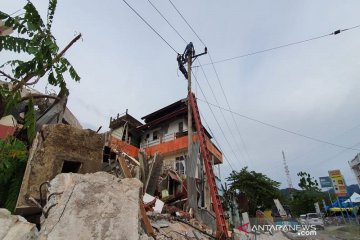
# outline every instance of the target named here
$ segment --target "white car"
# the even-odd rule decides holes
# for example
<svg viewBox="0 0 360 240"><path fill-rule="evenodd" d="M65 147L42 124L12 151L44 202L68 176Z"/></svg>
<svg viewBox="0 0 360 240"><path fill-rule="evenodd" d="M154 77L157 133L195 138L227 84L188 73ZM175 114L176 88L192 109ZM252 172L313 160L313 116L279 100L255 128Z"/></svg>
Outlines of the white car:
<svg viewBox="0 0 360 240"><path fill-rule="evenodd" d="M307 213L306 216L306 225L312 225L316 226L316 228L320 229L324 229L324 222L322 218L316 213Z"/></svg>
<svg viewBox="0 0 360 240"><path fill-rule="evenodd" d="M306 221L306 214L302 214L301 216L300 214L300 218L299 221L301 225L306 225L307 224Z"/></svg>

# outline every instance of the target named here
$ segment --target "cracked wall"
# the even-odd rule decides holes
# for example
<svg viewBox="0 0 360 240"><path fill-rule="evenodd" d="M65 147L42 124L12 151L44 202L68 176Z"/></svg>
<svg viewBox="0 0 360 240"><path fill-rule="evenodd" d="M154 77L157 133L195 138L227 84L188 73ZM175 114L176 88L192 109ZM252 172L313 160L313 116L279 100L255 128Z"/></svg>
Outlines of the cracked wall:
<svg viewBox="0 0 360 240"><path fill-rule="evenodd" d="M30 151L26 169L16 207L16 213L24 215L36 214L40 212L39 208L28 202L27 198L32 197L40 202L40 190L39 188L41 184L52 179L61 172L88 173L93 173L101 170L102 158L102 154L104 143L104 136L91 130L81 130L65 124L52 124L45 125L37 135L33 143ZM45 198L44 193L42 198Z"/></svg>

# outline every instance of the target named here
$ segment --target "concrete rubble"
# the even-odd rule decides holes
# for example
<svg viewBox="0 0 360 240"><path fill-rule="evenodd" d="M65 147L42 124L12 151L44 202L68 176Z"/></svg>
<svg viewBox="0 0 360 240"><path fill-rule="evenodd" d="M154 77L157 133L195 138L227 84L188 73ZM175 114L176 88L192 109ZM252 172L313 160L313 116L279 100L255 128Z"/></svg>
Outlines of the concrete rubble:
<svg viewBox="0 0 360 240"><path fill-rule="evenodd" d="M144 234L141 226L139 217L140 213L139 206L140 195L142 191L142 185L140 181L134 178L124 179L119 179L107 173L99 172L98 173L81 175L69 173L65 174L61 174L54 178L50 183L47 194L48 201L44 209L48 213L48 217L42 219L41 229L39 239L43 240L68 239L148 239Z"/></svg>
<svg viewBox="0 0 360 240"><path fill-rule="evenodd" d="M126 239L130 240L169 239L213 239L216 231L215 217L209 210L200 208L196 212L186 204L187 198L187 191L185 182L174 169L163 170L163 155L155 153L154 157L140 152L138 160L124 152L110 148L106 149L105 141L107 137L90 130L84 130L62 124L52 124L43 126L33 142L17 203L16 212L28 218L29 221L36 223L40 230L38 231L34 224L29 224L23 229L33 234L25 238L3 238L7 239L36 239L40 240L67 239ZM8 235L13 233L8 229Z"/></svg>
<svg viewBox="0 0 360 240"><path fill-rule="evenodd" d="M156 232L156 239L160 240L165 239L172 239L187 240L212 239L216 239L207 232L207 228L194 219L187 220L184 218L175 217L168 213L161 214L153 213L148 214L152 226Z"/></svg>
<svg viewBox="0 0 360 240"><path fill-rule="evenodd" d="M20 216L16 215L11 215L11 213L6 209L0 209L0 239L3 240L34 240L38 239L38 231L35 224L29 223L27 220Z"/></svg>

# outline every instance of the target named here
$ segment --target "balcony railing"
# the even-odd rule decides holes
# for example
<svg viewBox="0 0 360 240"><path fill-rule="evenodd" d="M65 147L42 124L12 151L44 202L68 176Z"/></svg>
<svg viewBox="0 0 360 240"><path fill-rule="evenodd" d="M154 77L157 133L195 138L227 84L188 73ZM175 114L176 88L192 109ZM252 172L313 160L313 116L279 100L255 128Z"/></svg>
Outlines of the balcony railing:
<svg viewBox="0 0 360 240"><path fill-rule="evenodd" d="M188 147L188 137L186 132L181 133L177 133L165 134L161 139L157 139L140 144L140 148L144 149L148 155L153 155L157 152L164 154L169 154L173 153L177 151L185 151ZM110 136L110 142L109 140L110 147L125 152L131 156L137 158L140 149L130 144L120 140L114 136ZM208 137L206 140L207 147L210 153L215 156L215 164L223 163L223 158L222 154L216 146L212 142ZM197 133L193 133L193 141L195 142L199 141Z"/></svg>
<svg viewBox="0 0 360 240"><path fill-rule="evenodd" d="M148 155L153 155L157 152L164 154L168 154L172 153L176 151L186 150L188 146L188 140L187 133L174 133L170 134L165 134L162 138L150 141L144 142L139 146L145 150ZM211 140L207 138L206 141L208 150L216 157L215 165L223 162L222 154L217 147L213 144ZM198 141L198 137L197 133L193 133L193 141L196 142Z"/></svg>
<svg viewBox="0 0 360 240"><path fill-rule="evenodd" d="M169 134L165 134L161 137L157 139L153 140L146 140L146 141L141 143L140 146L140 148L145 148L160 144L161 143L167 142L171 141L175 139L179 136L179 133L167 133Z"/></svg>

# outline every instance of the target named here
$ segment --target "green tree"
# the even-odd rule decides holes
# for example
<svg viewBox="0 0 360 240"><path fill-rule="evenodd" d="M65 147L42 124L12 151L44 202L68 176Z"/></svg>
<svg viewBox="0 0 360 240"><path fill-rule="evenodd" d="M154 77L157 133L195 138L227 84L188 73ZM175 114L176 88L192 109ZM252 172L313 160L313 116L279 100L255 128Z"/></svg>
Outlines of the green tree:
<svg viewBox="0 0 360 240"><path fill-rule="evenodd" d="M305 214L311 212L315 212L314 203L319 202L321 203L322 199L325 199L326 194L321 192L317 180L310 175L309 173L300 171L297 175L301 177L298 185L301 189L300 191L296 191L293 195L293 199L290 201L290 205L293 215L297 216L301 214Z"/></svg>
<svg viewBox="0 0 360 240"><path fill-rule="evenodd" d="M10 90L8 85L0 85L0 118L8 114L15 105L30 98L52 97L54 96L26 96L21 99L20 90L26 86L32 85L36 83L44 77L47 77L47 82L51 85L60 87L60 94L68 94L64 74L68 73L73 80L77 81L81 80L74 68L64 56L65 52L79 39L81 38L81 34L77 35L61 52L51 31L57 0L49 0L49 3L46 22L43 20L33 4L29 0L24 7L24 14L13 17L6 13L0 11L0 20L4 21L6 26L13 29L17 36L0 36L0 51L9 51L17 54L24 53L27 55L26 60L15 59L7 61L0 66L0 76L4 77L6 81L11 83L13 86Z"/></svg>
<svg viewBox="0 0 360 240"><path fill-rule="evenodd" d="M5 140L0 140L0 207L4 207L11 211L13 211L15 207L23 176L26 167L27 155L27 150L25 144L13 137L10 137Z"/></svg>
<svg viewBox="0 0 360 240"><path fill-rule="evenodd" d="M297 175L301 177L298 186L303 190L316 191L320 191L318 182L317 181L315 178L311 177L309 173L300 171Z"/></svg>
<svg viewBox="0 0 360 240"><path fill-rule="evenodd" d="M254 216L256 211L257 207L260 206L267 208L271 208L273 204L273 198L279 198L280 194L279 187L280 183L273 180L269 178L264 174L253 171L248 171L248 167L243 167L239 172L233 171L227 179L230 183L230 190L236 192L240 191L245 194L248 200L249 208L249 214Z"/></svg>
<svg viewBox="0 0 360 240"><path fill-rule="evenodd" d="M6 13L0 11L0 20L4 21L6 27L13 29L15 36L0 36L0 54L4 51L10 52L22 58L9 60L0 65L0 79L10 84L0 84L0 118L9 114L14 107L19 103L26 102L27 108L24 119L24 127L26 130L27 139L31 142L35 135L35 116L34 103L36 99L43 98L52 98L59 99L63 96L69 94L65 79L69 75L71 79L79 82L80 78L74 68L64 56L65 52L77 41L81 38L81 33L75 37L60 51L55 38L51 31L53 21L57 2L56 0L49 0L46 22L43 20L35 7L30 1L26 1L24 8L24 13L13 17ZM15 206L26 165L27 155L27 147L24 143L13 137L9 137L8 139L0 140L0 207L6 207L13 212ZM21 89L35 84L42 79L46 79L49 84L53 86L58 86L60 90L57 96L37 94L30 94L26 96L21 96Z"/></svg>

